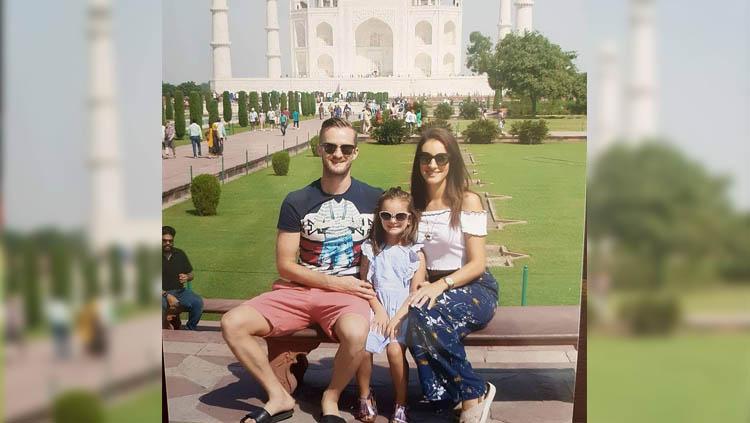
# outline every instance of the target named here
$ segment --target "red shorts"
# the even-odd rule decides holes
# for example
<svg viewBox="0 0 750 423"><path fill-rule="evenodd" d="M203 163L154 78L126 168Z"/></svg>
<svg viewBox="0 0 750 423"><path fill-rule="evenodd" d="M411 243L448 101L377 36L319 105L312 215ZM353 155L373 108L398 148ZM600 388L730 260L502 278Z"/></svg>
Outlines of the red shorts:
<svg viewBox="0 0 750 423"><path fill-rule="evenodd" d="M327 336L334 340L337 340L332 328L340 316L349 313L360 315L368 322L370 321L370 305L366 300L351 294L329 291L316 288L310 288L278 281L273 286L272 291L261 294L243 303L254 308L268 320L272 327L267 337L282 336L318 324Z"/></svg>

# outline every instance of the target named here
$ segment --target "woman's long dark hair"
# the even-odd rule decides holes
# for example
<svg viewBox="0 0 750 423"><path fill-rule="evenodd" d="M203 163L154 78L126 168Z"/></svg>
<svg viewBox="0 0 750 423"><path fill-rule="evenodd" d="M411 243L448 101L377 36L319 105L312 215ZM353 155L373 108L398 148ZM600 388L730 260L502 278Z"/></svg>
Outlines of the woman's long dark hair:
<svg viewBox="0 0 750 423"><path fill-rule="evenodd" d="M411 195L400 188L402 187L395 187L387 190L379 197L374 214L373 225L370 235L370 239L372 244L374 255L379 254L386 240L385 232L379 214L383 209L383 205L386 200L402 200L408 204L407 209L410 214L409 221L410 226L403 232L400 241L402 244L409 245L416 243L419 218L418 212L415 209L413 200Z"/></svg>
<svg viewBox="0 0 750 423"><path fill-rule="evenodd" d="M451 211L450 226L456 228L459 224L464 192L469 191L469 174L461 155L457 141L448 130L441 128L432 128L422 132L416 151L412 167L411 182L411 191L415 207L420 212L424 211L428 202L426 184L421 174L418 155L422 152L423 145L429 140L435 140L443 144L449 156L449 169L446 181L447 185L445 190L444 199Z"/></svg>

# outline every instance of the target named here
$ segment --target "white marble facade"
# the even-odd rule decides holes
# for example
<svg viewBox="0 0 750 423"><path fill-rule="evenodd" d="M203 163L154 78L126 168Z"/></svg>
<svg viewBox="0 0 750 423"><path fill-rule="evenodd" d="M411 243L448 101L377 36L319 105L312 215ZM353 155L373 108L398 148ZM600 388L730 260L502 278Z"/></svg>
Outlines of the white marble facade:
<svg viewBox="0 0 750 423"><path fill-rule="evenodd" d="M335 78L370 77L376 76L412 77L453 76L461 73L461 45L462 6L460 2L452 1L447 3L435 0L315 0L306 1L293 0L290 15L290 33L293 77Z"/></svg>

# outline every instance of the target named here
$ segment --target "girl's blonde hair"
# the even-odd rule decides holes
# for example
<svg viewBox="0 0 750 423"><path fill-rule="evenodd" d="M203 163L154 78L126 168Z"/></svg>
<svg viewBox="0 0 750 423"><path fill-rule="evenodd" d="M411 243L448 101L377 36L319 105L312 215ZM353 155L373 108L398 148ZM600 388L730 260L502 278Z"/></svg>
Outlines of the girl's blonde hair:
<svg viewBox="0 0 750 423"><path fill-rule="evenodd" d="M379 254L385 241L386 236L380 216L380 211L382 211L383 205L386 200L401 200L408 204L407 209L410 214L409 223L410 224L402 234L400 239L400 243L410 245L416 242L418 226L419 216L416 210L410 194L399 187L392 187L387 190L379 197L374 214L373 226L370 235L370 239L373 247L373 251L375 255Z"/></svg>

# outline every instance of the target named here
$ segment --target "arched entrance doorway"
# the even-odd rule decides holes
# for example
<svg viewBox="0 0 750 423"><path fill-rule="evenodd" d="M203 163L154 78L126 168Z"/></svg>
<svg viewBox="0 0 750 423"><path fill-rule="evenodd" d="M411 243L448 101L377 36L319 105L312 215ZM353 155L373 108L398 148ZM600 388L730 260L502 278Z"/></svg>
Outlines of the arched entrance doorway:
<svg viewBox="0 0 750 423"><path fill-rule="evenodd" d="M380 19L370 18L358 26L355 32L356 60L355 69L357 74L365 75L372 74L379 76L393 76L393 32L389 26Z"/></svg>

